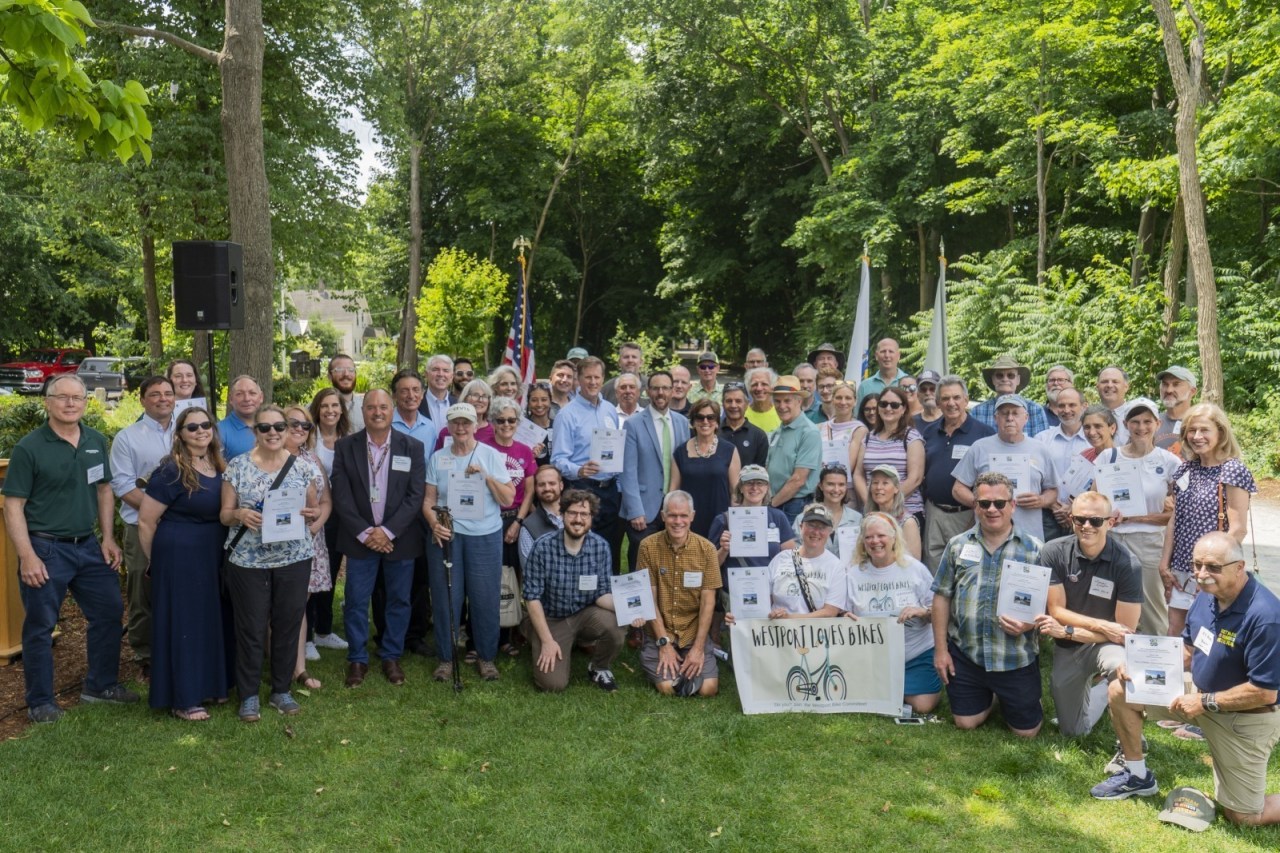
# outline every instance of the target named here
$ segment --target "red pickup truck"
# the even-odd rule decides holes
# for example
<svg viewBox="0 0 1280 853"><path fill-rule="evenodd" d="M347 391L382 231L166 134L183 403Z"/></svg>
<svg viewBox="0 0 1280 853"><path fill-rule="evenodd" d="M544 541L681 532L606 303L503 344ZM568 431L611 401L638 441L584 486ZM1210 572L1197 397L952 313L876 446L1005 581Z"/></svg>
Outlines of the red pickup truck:
<svg viewBox="0 0 1280 853"><path fill-rule="evenodd" d="M49 380L59 375L76 372L80 363L92 355L88 350L72 348L43 348L29 351L14 361L0 364L0 393L41 394Z"/></svg>

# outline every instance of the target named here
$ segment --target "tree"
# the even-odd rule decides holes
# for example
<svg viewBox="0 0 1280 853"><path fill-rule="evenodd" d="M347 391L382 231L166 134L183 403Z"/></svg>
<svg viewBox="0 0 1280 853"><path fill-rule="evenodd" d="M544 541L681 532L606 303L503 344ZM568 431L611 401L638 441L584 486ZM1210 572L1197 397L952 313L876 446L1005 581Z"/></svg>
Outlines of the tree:
<svg viewBox="0 0 1280 853"><path fill-rule="evenodd" d="M86 43L85 28L95 26L85 7L77 0L6 0L0 6L0 102L13 108L25 129L34 133L52 124L65 124L77 142L88 145L100 154L113 153L125 163L137 152L150 163L151 126L146 114L147 94L136 80L128 80L122 87L108 79L92 80L77 61L76 52Z"/></svg>
<svg viewBox="0 0 1280 853"><path fill-rule="evenodd" d="M474 354L482 353L491 337L493 321L505 303L510 278L492 263L456 249L444 249L433 260L426 273L426 287L416 308L423 322L417 327L415 345L423 351Z"/></svg>

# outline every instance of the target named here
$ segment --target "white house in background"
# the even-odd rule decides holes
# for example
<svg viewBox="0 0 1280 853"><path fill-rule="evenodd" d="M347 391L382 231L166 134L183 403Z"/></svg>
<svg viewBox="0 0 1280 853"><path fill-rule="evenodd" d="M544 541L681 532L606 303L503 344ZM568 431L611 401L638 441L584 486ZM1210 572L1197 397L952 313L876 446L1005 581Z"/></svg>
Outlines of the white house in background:
<svg viewBox="0 0 1280 853"><path fill-rule="evenodd" d="M330 291L321 284L318 290L291 290L286 292L286 297L291 304L296 316L286 321L286 329L290 334L304 335L312 321L328 322L338 330L340 337L339 350L359 359L363 354L366 340L386 335L384 328L375 326L366 300L363 295L348 291Z"/></svg>

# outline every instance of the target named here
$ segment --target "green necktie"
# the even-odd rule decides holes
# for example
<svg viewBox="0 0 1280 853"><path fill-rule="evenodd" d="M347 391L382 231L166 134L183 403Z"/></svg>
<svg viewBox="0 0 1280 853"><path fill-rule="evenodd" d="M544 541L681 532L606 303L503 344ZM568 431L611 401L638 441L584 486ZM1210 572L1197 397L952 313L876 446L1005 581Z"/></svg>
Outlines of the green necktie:
<svg viewBox="0 0 1280 853"><path fill-rule="evenodd" d="M664 493L670 490L670 468L672 460L672 437L669 419L669 415L664 415L660 418L662 425L662 443L664 482Z"/></svg>

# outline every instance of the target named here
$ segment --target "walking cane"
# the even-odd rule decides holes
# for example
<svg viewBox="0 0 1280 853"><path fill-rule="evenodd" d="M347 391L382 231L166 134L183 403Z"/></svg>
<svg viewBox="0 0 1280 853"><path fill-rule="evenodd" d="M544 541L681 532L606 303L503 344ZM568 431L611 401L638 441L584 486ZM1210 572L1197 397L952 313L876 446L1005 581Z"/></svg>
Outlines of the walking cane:
<svg viewBox="0 0 1280 853"><path fill-rule="evenodd" d="M457 655L458 649L458 626L455 618L452 594L453 589L452 578L452 545L453 521L450 510L445 506L436 506L432 509L437 515L439 523L450 531L451 537L441 541L446 578L448 605L449 631L450 638L453 686L455 692L460 692L463 688L460 673L460 666Z"/></svg>

